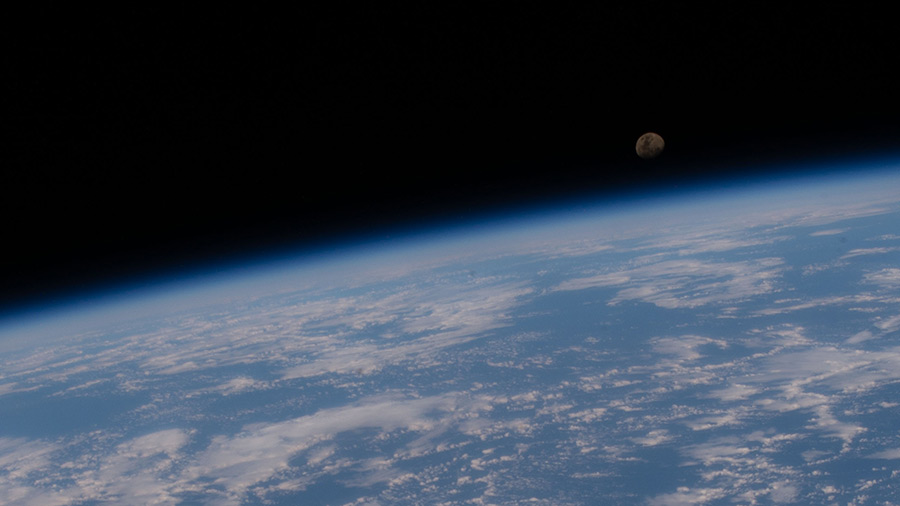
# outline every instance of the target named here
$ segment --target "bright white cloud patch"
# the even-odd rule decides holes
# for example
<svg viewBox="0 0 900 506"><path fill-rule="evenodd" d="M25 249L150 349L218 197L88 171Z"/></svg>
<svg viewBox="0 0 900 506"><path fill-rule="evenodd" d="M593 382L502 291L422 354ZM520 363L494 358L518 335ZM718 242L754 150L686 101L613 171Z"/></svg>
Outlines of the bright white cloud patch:
<svg viewBox="0 0 900 506"><path fill-rule="evenodd" d="M842 228L837 229L828 229L816 231L809 234L809 235L814 237L819 236L824 236L837 235L842 234L848 231L850 229Z"/></svg>

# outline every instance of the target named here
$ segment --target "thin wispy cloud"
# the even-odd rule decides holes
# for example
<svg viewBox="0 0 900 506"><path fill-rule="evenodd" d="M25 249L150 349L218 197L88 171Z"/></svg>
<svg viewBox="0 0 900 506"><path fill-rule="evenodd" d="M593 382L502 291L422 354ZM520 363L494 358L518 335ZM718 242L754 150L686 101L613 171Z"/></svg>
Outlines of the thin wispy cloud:
<svg viewBox="0 0 900 506"><path fill-rule="evenodd" d="M775 292L784 268L782 260L777 258L765 258L756 260L737 262L711 262L695 260L667 260L620 271L567 280L554 287L555 291L581 290L599 287L617 287L618 291L608 303L615 304L630 300L644 301L668 309L696 307L733 301Z"/></svg>
<svg viewBox="0 0 900 506"><path fill-rule="evenodd" d="M867 255L876 255L890 253L900 251L900 247L878 247L874 248L864 248L854 249L841 256L840 259L844 260L855 257Z"/></svg>

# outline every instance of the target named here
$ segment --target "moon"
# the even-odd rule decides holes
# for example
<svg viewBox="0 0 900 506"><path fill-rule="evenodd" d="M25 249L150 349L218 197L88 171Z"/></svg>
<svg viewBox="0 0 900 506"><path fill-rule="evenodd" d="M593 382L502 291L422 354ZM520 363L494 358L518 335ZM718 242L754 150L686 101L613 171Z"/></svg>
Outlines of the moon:
<svg viewBox="0 0 900 506"><path fill-rule="evenodd" d="M661 155L665 145L663 138L659 135L653 132L647 132L639 137L636 143L635 149L638 156L644 159L651 159Z"/></svg>

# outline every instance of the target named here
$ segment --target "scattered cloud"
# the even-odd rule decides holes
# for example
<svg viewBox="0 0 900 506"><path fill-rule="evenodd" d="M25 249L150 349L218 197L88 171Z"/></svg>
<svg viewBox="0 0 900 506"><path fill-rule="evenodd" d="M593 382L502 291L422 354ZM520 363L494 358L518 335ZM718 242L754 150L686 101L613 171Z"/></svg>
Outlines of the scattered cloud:
<svg viewBox="0 0 900 506"><path fill-rule="evenodd" d="M340 433L362 428L375 428L385 434L399 429L412 429L426 421L428 416L450 412L458 406L452 394L442 396L406 400L392 399L371 399L352 406L319 411L313 415L275 423L250 426L237 435L216 437L210 444L183 472L183 479L188 482L209 481L220 483L225 487L226 502L237 504L252 485L271 479L287 468L292 458L321 441L328 440Z"/></svg>
<svg viewBox="0 0 900 506"><path fill-rule="evenodd" d="M883 302L885 298L869 294L864 293L850 295L813 298L801 302L796 300L778 301L771 307L755 311L754 314L767 316L787 313L811 309L818 309L833 306L837 306L859 304ZM777 302L787 303L792 302L792 304L782 305Z"/></svg>
<svg viewBox="0 0 900 506"><path fill-rule="evenodd" d="M900 239L900 235L894 234L884 234L879 236L872 239L873 240L896 240Z"/></svg>
<svg viewBox="0 0 900 506"><path fill-rule="evenodd" d="M886 268L878 271L866 273L863 278L865 282L875 284L885 288L895 288L900 287L900 268Z"/></svg>
<svg viewBox="0 0 900 506"><path fill-rule="evenodd" d="M650 303L666 309L693 308L709 304L720 304L778 291L777 283L784 269L783 260L776 258L761 259L735 262L713 262L689 259L666 260L621 271L568 280L557 285L554 290L558 291L579 290L597 287L615 286L621 288L609 302L613 305L628 300L635 300Z"/></svg>
<svg viewBox="0 0 900 506"><path fill-rule="evenodd" d="M726 490L719 488L700 488L678 487L676 492L666 494L662 494L650 499L648 502L651 506L688 506L708 503L722 498L727 495Z"/></svg>

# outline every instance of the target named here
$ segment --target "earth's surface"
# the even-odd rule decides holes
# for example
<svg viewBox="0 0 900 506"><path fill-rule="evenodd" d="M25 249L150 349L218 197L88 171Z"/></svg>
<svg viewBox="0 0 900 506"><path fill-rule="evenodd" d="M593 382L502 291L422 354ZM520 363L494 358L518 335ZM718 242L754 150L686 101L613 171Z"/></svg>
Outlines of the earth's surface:
<svg viewBox="0 0 900 506"><path fill-rule="evenodd" d="M55 307L4 322L0 329L0 498L2 504L457 504L900 504L900 177L884 172L860 172L642 198L596 206L579 203L481 223L471 223L385 241L302 254L88 298L71 307Z"/></svg>

